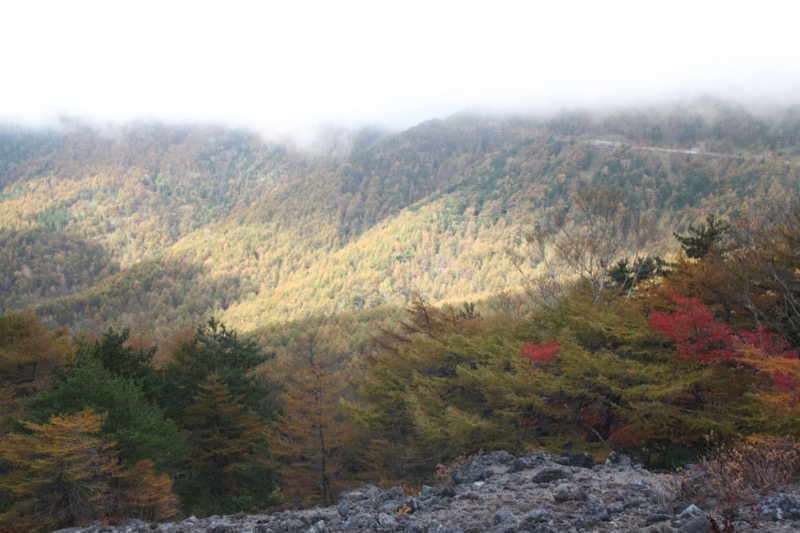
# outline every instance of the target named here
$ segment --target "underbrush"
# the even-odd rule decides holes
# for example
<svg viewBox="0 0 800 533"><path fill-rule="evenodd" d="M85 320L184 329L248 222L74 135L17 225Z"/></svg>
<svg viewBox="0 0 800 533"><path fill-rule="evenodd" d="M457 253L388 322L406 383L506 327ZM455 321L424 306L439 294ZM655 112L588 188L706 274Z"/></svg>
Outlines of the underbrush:
<svg viewBox="0 0 800 533"><path fill-rule="evenodd" d="M700 463L682 472L677 481L677 498L684 501L697 503L716 510L723 516L723 531L733 531L733 522L743 509L750 510L754 521L759 498L800 480L800 444L796 439L770 436L755 435L729 445L720 445Z"/></svg>

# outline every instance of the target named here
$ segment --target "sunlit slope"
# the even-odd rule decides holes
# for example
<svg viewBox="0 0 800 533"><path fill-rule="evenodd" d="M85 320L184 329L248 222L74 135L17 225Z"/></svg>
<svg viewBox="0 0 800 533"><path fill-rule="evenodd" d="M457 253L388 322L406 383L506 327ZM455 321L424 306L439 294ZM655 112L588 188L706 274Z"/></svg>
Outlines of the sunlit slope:
<svg viewBox="0 0 800 533"><path fill-rule="evenodd" d="M544 120L463 116L428 122L398 134L364 131L325 152L306 153L266 142L250 134L225 129L134 125L105 132L74 125L56 133L8 129L0 136L0 284L2 309L31 307L54 325L67 325L95 333L110 325L134 324L159 338L213 313L246 329L284 320L402 303L414 293L434 301L460 303L519 288L521 280L507 253L520 246L527 230L572 216L575 192L586 186L620 190L627 208L647 215L655 224L650 246L661 253L675 246L671 235L710 213L724 215L758 202L786 199L799 190L800 119L792 109L774 116L758 116L710 100L668 112L658 109L603 115L572 113Z"/></svg>

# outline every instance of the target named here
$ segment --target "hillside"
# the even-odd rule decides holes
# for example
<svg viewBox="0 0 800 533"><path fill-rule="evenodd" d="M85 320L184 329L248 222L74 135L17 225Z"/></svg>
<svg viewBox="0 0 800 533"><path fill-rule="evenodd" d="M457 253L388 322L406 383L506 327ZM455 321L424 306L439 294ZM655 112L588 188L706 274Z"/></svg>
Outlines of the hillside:
<svg viewBox="0 0 800 533"><path fill-rule="evenodd" d="M757 144L739 154L711 145L645 145L591 131L583 136L564 131L537 142L550 123L529 130L532 141L507 154L476 152L467 174L402 208L375 194L384 207L368 217L366 230L334 224L336 208L303 203L299 194L335 199L337 170L354 159L284 152L285 168L307 168L308 174L272 176L277 204L264 195L204 207L207 219L160 248L136 228L158 227L143 210L127 213L141 224L119 230L152 251L136 260L124 259L127 242L103 243L86 216L89 207L126 210L128 204L93 203L93 187L75 196L73 206L13 219L4 233L14 245L5 247L14 298L31 298L33 311L0 313L0 485L0 526L12 531L51 531L60 527L129 522L131 529L194 515L178 527L245 527L274 509L325 507L329 530L426 519L422 505L456 505L432 520L457 521L482 496L487 466L502 486L522 480L531 500L549 499L537 480L553 469L525 474L496 471L477 456L529 459L538 451L561 455L578 449L598 458L622 452L649 469L670 471L696 464L676 487L682 503L652 512L592 498L580 479L576 490L556 486L547 521L554 527L605 527L606 519L633 529L645 523L683 527L685 503L714 501L724 527L773 520L796 510L796 500L779 494L757 517L753 505L768 491L800 481L800 207L792 158ZM417 487L448 476L473 496L432 501L430 492L382 514L379 506L350 517L350 494L383 494L362 485ZM477 511L474 526L517 530L540 512L527 505ZM24 180L8 187L9 205L30 209ZM427 127L459 130L465 119L461 117ZM225 322L211 317L181 329L204 312L223 313ZM81 334L109 324L119 325L91 339ZM376 153L396 137L370 140ZM582 495L565 511L558 498ZM268 235L284 255L270 255ZM273 271L258 269L262 261L272 261ZM700 531L711 522L692 517ZM520 127L507 120L497 131Z"/></svg>
<svg viewBox="0 0 800 533"><path fill-rule="evenodd" d="M50 324L96 334L110 325L132 327L159 341L214 314L246 331L292 319L403 304L414 293L434 302L464 303L519 289L522 282L508 252L519 248L528 229L571 214L576 191L587 185L622 191L627 208L647 216L655 228L647 247L662 254L675 250L671 235L711 213L724 214L797 193L800 152L800 114L795 110L759 115L718 101L704 100L671 108L636 110L604 114L570 113L544 118L457 115L393 134L366 130L341 143L313 153L269 143L250 133L219 128L136 124L102 130L71 122L47 131L7 127L0 132L0 310L29 307Z"/></svg>

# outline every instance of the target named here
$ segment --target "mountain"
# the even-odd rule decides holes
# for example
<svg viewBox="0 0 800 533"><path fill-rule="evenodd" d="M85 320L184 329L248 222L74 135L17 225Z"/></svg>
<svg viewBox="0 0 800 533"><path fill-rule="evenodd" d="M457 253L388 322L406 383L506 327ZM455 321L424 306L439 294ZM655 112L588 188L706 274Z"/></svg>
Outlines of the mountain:
<svg viewBox="0 0 800 533"><path fill-rule="evenodd" d="M36 130L7 125L0 133L0 310L30 308L51 324L95 335L109 326L130 327L161 340L214 314L246 331L294 319L403 304L413 294L438 303L472 301L519 289L524 279L511 258L532 228L573 215L576 191L587 186L621 191L627 208L648 216L656 228L647 246L660 253L675 251L673 235L712 213L723 216L759 203L798 194L800 151L800 110L794 109L757 113L723 102L707 99L669 107L596 113L572 112L546 117L495 117L465 114L423 123L399 134L365 130L328 143L324 150L306 151L266 141L249 132L206 126L172 126L143 123L100 129L69 120L56 129Z"/></svg>

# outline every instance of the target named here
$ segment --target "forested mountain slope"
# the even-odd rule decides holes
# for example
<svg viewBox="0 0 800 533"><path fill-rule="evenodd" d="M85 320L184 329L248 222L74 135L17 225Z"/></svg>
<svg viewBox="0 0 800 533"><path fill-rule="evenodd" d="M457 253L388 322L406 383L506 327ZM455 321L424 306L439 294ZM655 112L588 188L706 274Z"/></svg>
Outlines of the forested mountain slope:
<svg viewBox="0 0 800 533"><path fill-rule="evenodd" d="M30 307L47 322L95 334L109 325L131 326L159 339L214 314L247 330L288 319L402 303L413 293L434 301L468 301L519 288L522 280L510 259L529 229L571 216L576 192L587 186L621 191L628 209L647 216L654 228L647 245L662 254L675 248L671 235L711 213L723 214L797 193L800 150L800 114L796 109L761 116L711 99L666 109L632 110L607 114L571 113L546 118L459 116L428 122L396 134L365 131L355 136L348 151L306 152L267 142L252 134L219 128L141 124L98 130L74 122L48 132L8 126L0 132L0 299L1 310Z"/></svg>

